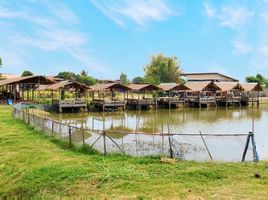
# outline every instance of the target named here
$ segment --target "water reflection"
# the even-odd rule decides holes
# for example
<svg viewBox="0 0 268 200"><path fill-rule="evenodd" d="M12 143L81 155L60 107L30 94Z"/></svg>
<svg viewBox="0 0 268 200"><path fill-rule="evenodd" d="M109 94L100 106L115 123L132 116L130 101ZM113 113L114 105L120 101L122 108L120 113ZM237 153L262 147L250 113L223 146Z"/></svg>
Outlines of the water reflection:
<svg viewBox="0 0 268 200"><path fill-rule="evenodd" d="M145 134L150 133L168 132L168 124L170 127L170 132L187 134L194 133L199 133L199 129L204 133L241 133L245 134L251 131L253 118L255 122L255 133L258 150L261 158L264 159L268 159L268 146L267 142L268 136L266 133L268 118L268 105L262 105L258 108L227 108L229 109L221 108L204 108L200 109L192 108L170 110L168 109L164 109L144 111L131 111L112 113L87 113L65 114L52 114L51 117L62 122L81 127L98 130L106 130L132 132L143 132L145 133L138 136L138 140L135 135L129 135L126 133L115 133L110 136L116 140L120 140L120 144L124 140L130 144L132 143L136 143L136 150L131 150L137 154L138 141L142 143L147 142L150 147L143 148L143 151L164 151L164 149L156 146L163 143L162 138L158 136L153 137L155 138L154 144L149 144L149 141L153 141L151 136ZM180 149L177 152L187 154L183 149L190 148L197 149L201 148L203 152L202 142L190 138L184 139L186 138L175 138L174 145ZM239 146L239 151L242 151L245 143L244 138L234 139L227 138L220 140L214 140L207 138L210 148L216 148L221 146L223 140L228 141L230 148L238 150L235 146ZM230 149L228 150L227 146L223 144L222 148L226 152L232 153ZM81 132L80 135L76 140L81 142ZM83 137L90 138L92 134L88 134ZM240 157L241 152L239 152L236 158ZM124 148L128 148L126 144ZM222 152L218 152L218 154L222 154ZM167 152L168 147L165 147Z"/></svg>

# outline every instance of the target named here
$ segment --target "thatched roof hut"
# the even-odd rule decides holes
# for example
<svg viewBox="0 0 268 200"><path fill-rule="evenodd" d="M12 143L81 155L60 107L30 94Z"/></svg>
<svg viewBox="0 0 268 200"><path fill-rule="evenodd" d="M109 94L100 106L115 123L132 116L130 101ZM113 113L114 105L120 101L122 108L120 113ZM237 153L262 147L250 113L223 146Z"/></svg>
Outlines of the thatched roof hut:
<svg viewBox="0 0 268 200"><path fill-rule="evenodd" d="M258 83L242 83L241 85L245 92L258 91L258 92L263 91L263 90L262 86Z"/></svg>
<svg viewBox="0 0 268 200"><path fill-rule="evenodd" d="M52 91L63 89L77 89L84 92L88 90L89 89L91 88L81 83L75 81L71 81L67 80L66 81L62 81L52 84L53 85L49 85L44 89L47 90L54 90Z"/></svg>
<svg viewBox="0 0 268 200"><path fill-rule="evenodd" d="M132 84L127 86L132 89L131 90L131 91L136 92L148 92L153 91L162 90L161 88L153 84Z"/></svg>
<svg viewBox="0 0 268 200"><path fill-rule="evenodd" d="M195 92L207 91L214 90L220 90L220 88L216 85L215 84L213 81L204 81L202 82L188 82L184 85L187 87L192 91Z"/></svg>
<svg viewBox="0 0 268 200"><path fill-rule="evenodd" d="M24 77L14 78L2 80L0 82L0 86L8 85L19 84L50 84L55 82L49 79L44 76L32 75L34 76L28 76Z"/></svg>
<svg viewBox="0 0 268 200"><path fill-rule="evenodd" d="M183 84L160 84L158 87L162 89L164 91L183 91L190 90L190 88Z"/></svg>
<svg viewBox="0 0 268 200"><path fill-rule="evenodd" d="M229 92L230 91L242 91L244 90L242 86L239 83L235 82L214 82L215 85L220 88L221 91Z"/></svg>
<svg viewBox="0 0 268 200"><path fill-rule="evenodd" d="M118 91L123 92L131 90L132 89L127 86L119 83L106 83L102 84L98 84L91 86L90 91L93 92L101 92L110 91L108 90L113 91Z"/></svg>

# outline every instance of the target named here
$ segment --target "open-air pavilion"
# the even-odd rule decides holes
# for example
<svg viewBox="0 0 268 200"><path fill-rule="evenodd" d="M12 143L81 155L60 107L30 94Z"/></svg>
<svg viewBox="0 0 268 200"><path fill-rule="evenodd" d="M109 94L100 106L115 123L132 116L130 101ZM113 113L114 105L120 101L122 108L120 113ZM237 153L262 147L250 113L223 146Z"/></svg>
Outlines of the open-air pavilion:
<svg viewBox="0 0 268 200"><path fill-rule="evenodd" d="M122 109L125 110L126 106L126 93L130 90L131 90L128 86L118 83L105 83L103 84L99 84L93 85L89 91L92 95L92 102L94 110L109 111L114 111Z"/></svg>
<svg viewBox="0 0 268 200"><path fill-rule="evenodd" d="M7 99L11 99L15 103L24 101L35 101L39 102L40 98L40 94L38 91L38 89L41 84L43 85L55 83L53 81L43 76L33 75L35 76L29 76L16 78L1 80L0 83L0 101L3 103L7 101Z"/></svg>
<svg viewBox="0 0 268 200"><path fill-rule="evenodd" d="M188 105L193 106L198 106L200 107L204 105L205 106L213 105L217 106L216 95L215 95L217 90L221 90L220 89L213 81L207 81L201 82L188 82L184 85L187 87L192 91L188 92L187 93L187 99Z"/></svg>
<svg viewBox="0 0 268 200"><path fill-rule="evenodd" d="M58 111L62 113L63 109L71 109L73 110L79 108L83 108L87 111L87 91L89 87L79 82L66 80L67 81L63 81L55 83L44 88L45 91L49 91L51 92L52 102L52 106L58 110Z"/></svg>
<svg viewBox="0 0 268 200"><path fill-rule="evenodd" d="M262 86L258 83L242 83L241 85L243 89L242 100L242 104L248 105L251 101L253 107L255 101L257 104L257 106L259 106L260 98L260 92L264 91L263 90Z"/></svg>
<svg viewBox="0 0 268 200"><path fill-rule="evenodd" d="M217 86L221 89L220 90L216 92L216 98L218 105L224 105L227 107L228 105L235 104L239 104L239 106L241 106L242 96L243 87L237 82L214 82L216 86Z"/></svg>
<svg viewBox="0 0 268 200"><path fill-rule="evenodd" d="M158 87L162 89L162 93L161 97L158 97L158 104L163 107L174 108L176 108L178 105L183 104L185 107L186 101L186 91L188 91L191 89L189 88L183 84L160 84Z"/></svg>
<svg viewBox="0 0 268 200"><path fill-rule="evenodd" d="M157 98L155 98L153 92L156 92L162 89L153 84L132 84L127 87L131 88L130 94L128 94L127 92L127 104L129 108L140 109L148 109L152 106L156 108L157 108Z"/></svg>

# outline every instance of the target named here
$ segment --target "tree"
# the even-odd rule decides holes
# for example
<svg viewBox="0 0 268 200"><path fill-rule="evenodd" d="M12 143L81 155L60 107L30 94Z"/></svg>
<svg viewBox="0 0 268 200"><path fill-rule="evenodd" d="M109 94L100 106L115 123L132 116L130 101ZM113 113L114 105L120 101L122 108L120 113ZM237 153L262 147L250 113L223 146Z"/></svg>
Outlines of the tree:
<svg viewBox="0 0 268 200"><path fill-rule="evenodd" d="M0 68L1 68L3 63L2 62L2 58L0 56Z"/></svg>
<svg viewBox="0 0 268 200"><path fill-rule="evenodd" d="M30 71L27 70L23 71L23 72L21 76L24 77L28 76L32 76L34 74Z"/></svg>
<svg viewBox="0 0 268 200"><path fill-rule="evenodd" d="M65 80L67 80L76 81L84 84L90 86L90 85L94 85L96 83L96 79L88 75L88 72L84 71L86 70L81 70L83 71L79 74L76 74L72 72L68 72L64 71L65 72L59 72L57 76L55 77L60 78L61 78Z"/></svg>
<svg viewBox="0 0 268 200"><path fill-rule="evenodd" d="M62 71L64 72L59 72L57 76L55 77L60 78L66 80L70 80L75 81L77 78L76 74L72 72Z"/></svg>
<svg viewBox="0 0 268 200"><path fill-rule="evenodd" d="M145 81L143 77L135 77L132 81L133 84L140 84L145 83Z"/></svg>
<svg viewBox="0 0 268 200"><path fill-rule="evenodd" d="M151 58L151 62L144 68L145 74L145 80L146 82L155 84L166 83L174 82L179 83L180 81L181 68L178 61L177 57L166 57L162 54L161 54L154 56Z"/></svg>
<svg viewBox="0 0 268 200"><path fill-rule="evenodd" d="M250 83L251 82L256 82L260 84L261 85L268 86L268 79L266 79L263 75L259 74L255 75L257 76L247 76L246 78L246 82Z"/></svg>
<svg viewBox="0 0 268 200"><path fill-rule="evenodd" d="M123 73L121 73L120 78L121 83L126 84L130 83L131 82L127 79L127 75Z"/></svg>

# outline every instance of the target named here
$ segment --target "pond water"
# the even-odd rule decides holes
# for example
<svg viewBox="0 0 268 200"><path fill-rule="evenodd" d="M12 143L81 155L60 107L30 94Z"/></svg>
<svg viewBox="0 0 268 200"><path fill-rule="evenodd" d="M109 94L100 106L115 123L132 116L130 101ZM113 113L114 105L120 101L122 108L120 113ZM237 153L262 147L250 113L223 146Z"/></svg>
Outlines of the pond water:
<svg viewBox="0 0 268 200"><path fill-rule="evenodd" d="M109 134L120 147L129 154L139 156L161 154L169 154L169 137L164 138L158 135L161 132L177 134L199 134L199 130L203 134L246 134L254 130L257 149L260 159L264 160L268 160L268 104L264 104L259 107L245 107L239 108L233 107L227 108L195 108L163 109L144 111L131 111L111 113L100 113L94 112L86 113L64 114L51 114L50 117L62 122L72 125L97 130L101 130L114 131ZM246 142L247 136L204 136L205 141L214 160L227 161L240 161ZM193 160L209 160L210 158L203 141L200 135L193 136L181 135L176 136L172 136L171 141L174 153L182 159ZM92 133L85 137L86 143L92 144L96 138ZM107 148L113 151L115 145L108 141ZM252 160L252 148L249 148L247 159ZM100 140L98 145L95 147L101 150L102 144Z"/></svg>

